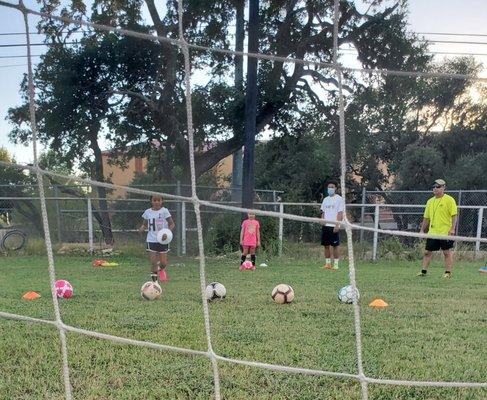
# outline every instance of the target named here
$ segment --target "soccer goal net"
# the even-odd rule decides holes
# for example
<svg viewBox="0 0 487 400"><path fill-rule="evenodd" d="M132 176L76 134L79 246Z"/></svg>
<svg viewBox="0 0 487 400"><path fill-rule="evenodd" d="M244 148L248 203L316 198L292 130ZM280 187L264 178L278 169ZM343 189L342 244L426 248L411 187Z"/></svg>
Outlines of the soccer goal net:
<svg viewBox="0 0 487 400"><path fill-rule="evenodd" d="M37 355L23 342L20 345L39 374L52 372L44 363L56 363L62 366L65 398L111 398L112 394L79 386L106 374L104 382L119 398L457 398L459 392L479 399L486 394L485 314L477 309L454 320L456 333L466 333L437 341L428 326L451 334L450 321L436 317L428 304L412 297L417 293L432 292L419 298L456 313L470 303L450 302L449 296L463 296L436 285L412 288L402 283L390 290L386 286L395 280L379 266L372 276L365 273L363 286L357 280L354 240L359 234L412 242L444 235L418 233L420 224L405 210L401 216L407 227L364 224L359 209L349 205L361 192L356 188L386 169L410 188L425 177L443 178L446 166L435 149L449 144L431 133L447 125L462 126L481 105L487 79L477 76L478 66L472 60L461 60L438 67L427 63L432 59L395 30L404 30L395 8L373 3L362 13L349 1L322 2L326 10L315 9L320 6L312 2L269 3L261 9L261 41L258 54L230 44L228 38L243 35L227 3L185 2L182 0L163 6L148 2L95 2L89 19L85 4L62 10L47 1L41 11L0 0L2 13L18 11L24 17L28 68L24 88L26 105L10 113L19 135L32 145L34 165L1 162L2 168L30 178L32 195L10 199L25 204L25 213L41 228L46 250L53 311L41 309L36 317L23 305L18 312L0 311L0 317L16 322L1 325L4 330L42 329L43 338L50 338L35 348L46 357L40 365L35 362ZM103 294L119 284L116 270L78 290L87 299L67 308L56 296L55 282L76 258L56 261L53 242L76 231L88 233L96 229L110 248L118 231L136 236L141 213L150 206L148 197L160 195L173 216L185 223L184 235L176 229L179 252L191 245L197 253L198 266L178 278L176 268L166 289L171 293L171 279L199 282L171 294L172 311L146 307L144 301L113 304ZM218 172L203 174L242 145L245 92L243 88L243 60L254 59L265 79L259 82L257 129L271 138L274 131L279 140L263 140L257 173L265 183L295 174L284 213L275 193L256 196L254 209L240 208L238 196L224 189L202 193L219 179ZM242 214L253 211L262 224L264 254L283 253L282 230L289 230L288 259L280 273L258 266L261 273L228 285L228 300L210 308L204 289L213 280L233 282L232 274L240 273L239 237ZM320 243L321 226L334 222L341 231L347 269L346 277L324 275L319 281L298 279L308 273L304 254L316 257L316 266L326 261L319 250L305 253L305 243ZM303 188L324 178L317 170L327 168L326 179L338 174L338 186L344 199L343 221L319 219L321 197L327 187ZM295 302L304 302L298 314L291 307L265 310L271 289L282 280L298 280ZM376 293L400 297L402 305L396 308L402 317L371 313L364 301ZM36 68L33 66L31 35L34 17L47 35L50 49ZM353 296L351 305L338 309L328 302L335 301L339 283L348 284L362 296ZM40 156L39 145L55 143L59 152L81 161L74 165ZM114 184L117 173L134 160L134 181ZM162 183L181 176L189 185L148 187L147 176ZM453 234L448 238L457 243L486 243L486 238ZM314 204L291 203L305 190L313 190ZM444 365L454 360L437 353L468 354L457 367ZM60 81L78 83L76 92L58 93ZM2 377L2 385L14 385L15 368L6 370ZM101 135L115 150L104 156L97 143ZM124 379L142 383L123 397ZM285 152L290 163L279 167L276 154ZM28 214L29 204L41 200L39 213ZM59 342L60 358L44 349ZM134 23L145 12L155 24ZM207 257L211 239L212 250L232 258ZM131 345L141 349L134 359L126 356ZM403 270L394 270L398 280L407 280ZM49 398L57 389L49 386L42 393ZM88 168L87 148L96 155ZM91 346L99 352L88 357L84 353ZM136 272L129 271L124 278L137 280ZM79 126L70 126L65 119L77 119ZM323 300L323 291L330 291L332 300ZM180 388L158 392L160 386ZM104 163L106 175L97 168ZM57 328L59 341L51 333ZM138 370L149 370L146 378Z"/></svg>

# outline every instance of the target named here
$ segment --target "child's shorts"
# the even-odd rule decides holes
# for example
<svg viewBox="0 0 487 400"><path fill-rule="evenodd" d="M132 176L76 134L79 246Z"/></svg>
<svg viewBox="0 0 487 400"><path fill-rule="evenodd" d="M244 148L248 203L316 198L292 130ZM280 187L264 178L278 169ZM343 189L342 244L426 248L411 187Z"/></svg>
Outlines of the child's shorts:
<svg viewBox="0 0 487 400"><path fill-rule="evenodd" d="M166 244L164 245L160 243L156 242L147 242L147 245L146 250L150 252L165 253L169 252L169 244Z"/></svg>

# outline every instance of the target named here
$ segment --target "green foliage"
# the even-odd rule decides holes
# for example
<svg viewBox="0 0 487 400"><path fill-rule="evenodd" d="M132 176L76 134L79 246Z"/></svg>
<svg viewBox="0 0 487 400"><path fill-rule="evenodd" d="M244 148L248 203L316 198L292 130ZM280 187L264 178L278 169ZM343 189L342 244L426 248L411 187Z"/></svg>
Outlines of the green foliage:
<svg viewBox="0 0 487 400"><path fill-rule="evenodd" d="M440 177L444 176L445 168L442 155L437 148L430 146L423 145L418 143L409 146L405 149L402 161L399 168L398 175L402 189L418 190L418 188L423 188L431 186L431 182Z"/></svg>
<svg viewBox="0 0 487 400"><path fill-rule="evenodd" d="M324 181L331 176L334 171L333 167L337 162L338 155L334 150L331 140L319 138L311 135L304 134L300 136L290 136L276 137L266 142L258 144L256 148L255 177L257 187L264 189L281 190L285 192L285 201L318 201L323 190Z"/></svg>

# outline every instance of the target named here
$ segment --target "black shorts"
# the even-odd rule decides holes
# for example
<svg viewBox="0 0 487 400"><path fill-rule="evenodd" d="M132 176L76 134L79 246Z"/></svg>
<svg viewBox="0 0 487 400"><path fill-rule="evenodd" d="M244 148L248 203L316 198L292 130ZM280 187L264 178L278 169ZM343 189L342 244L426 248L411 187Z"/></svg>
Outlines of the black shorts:
<svg viewBox="0 0 487 400"><path fill-rule="evenodd" d="M163 253L167 253L169 250L169 244L166 244L164 245L160 243L156 242L147 242L147 245L146 250L152 252Z"/></svg>
<svg viewBox="0 0 487 400"><path fill-rule="evenodd" d="M321 245L326 246L331 246L335 247L339 246L340 243L339 234L338 232L333 232L334 228L335 227L323 226L322 228L321 241Z"/></svg>
<svg viewBox="0 0 487 400"><path fill-rule="evenodd" d="M453 248L454 243L452 240L432 239L427 239L425 249L428 251L437 251L441 249L442 250L449 250Z"/></svg>

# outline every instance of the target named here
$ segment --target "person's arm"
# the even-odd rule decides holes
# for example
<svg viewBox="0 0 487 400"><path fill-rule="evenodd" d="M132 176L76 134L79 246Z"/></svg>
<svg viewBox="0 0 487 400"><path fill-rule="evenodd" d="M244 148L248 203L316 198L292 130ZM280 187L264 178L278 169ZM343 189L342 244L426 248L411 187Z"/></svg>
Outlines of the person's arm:
<svg viewBox="0 0 487 400"><path fill-rule="evenodd" d="M423 218L423 220L420 227L420 233L424 233L428 231L430 220L427 218Z"/></svg>
<svg viewBox="0 0 487 400"><path fill-rule="evenodd" d="M260 225L257 225L256 233L257 237L257 247L260 247Z"/></svg>
<svg viewBox="0 0 487 400"><path fill-rule="evenodd" d="M456 230L456 226L458 217L457 215L453 215L452 218L452 224L449 233L449 235L455 235Z"/></svg>
<svg viewBox="0 0 487 400"><path fill-rule="evenodd" d="M244 230L244 226L241 227L240 238L240 244L243 245Z"/></svg>
<svg viewBox="0 0 487 400"><path fill-rule="evenodd" d="M167 224L168 222L168 227L172 232L175 227L175 224L171 216L167 218L166 217Z"/></svg>
<svg viewBox="0 0 487 400"><path fill-rule="evenodd" d="M144 219L142 224L139 228L138 230L140 233L144 232L147 228L147 223L148 221Z"/></svg>
<svg viewBox="0 0 487 400"><path fill-rule="evenodd" d="M340 228L340 226L339 221L340 223L343 219L343 211L341 211L337 213L337 219L336 217L337 222L333 230L334 233L339 232Z"/></svg>

